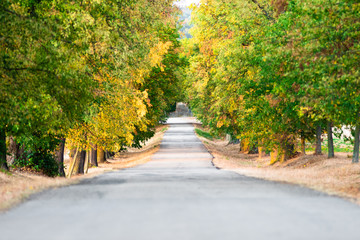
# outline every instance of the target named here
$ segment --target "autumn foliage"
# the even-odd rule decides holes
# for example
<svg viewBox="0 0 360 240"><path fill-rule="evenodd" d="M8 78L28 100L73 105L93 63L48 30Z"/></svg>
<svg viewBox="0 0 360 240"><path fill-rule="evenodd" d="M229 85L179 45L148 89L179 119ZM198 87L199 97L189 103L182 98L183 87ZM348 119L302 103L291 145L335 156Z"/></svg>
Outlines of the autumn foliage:
<svg viewBox="0 0 360 240"><path fill-rule="evenodd" d="M179 46L176 20L177 10L169 0L156 1L148 0L122 1L113 0L105 1L63 1L6 0L0 2L0 74L1 78L0 99L1 166L6 169L6 143L11 135L18 149L25 148L23 159L27 160L27 155L45 148L54 154L60 150L50 146L46 140L49 135L60 143L66 138L66 146L83 158L93 149L97 149L101 152L116 152L127 146L140 146L141 142L152 136L154 127L166 114L170 107L176 100L175 92L180 92L178 83L180 75L176 74L182 66L176 50ZM161 81L161 85L156 85L157 80Z"/></svg>
<svg viewBox="0 0 360 240"><path fill-rule="evenodd" d="M311 0L307 1L295 0L276 0L272 1L258 0L243 1L235 0L204 0L198 5L193 5L193 38L184 40L190 63L187 73L188 100L197 117L215 133L228 134L245 142L248 147L259 147L273 153L272 162L285 160L296 154L298 140L311 140L326 130L329 140L332 135L332 127L352 126L355 135L354 162L358 161L360 94L359 76L360 31L359 2L354 0L341 1L335 0Z"/></svg>

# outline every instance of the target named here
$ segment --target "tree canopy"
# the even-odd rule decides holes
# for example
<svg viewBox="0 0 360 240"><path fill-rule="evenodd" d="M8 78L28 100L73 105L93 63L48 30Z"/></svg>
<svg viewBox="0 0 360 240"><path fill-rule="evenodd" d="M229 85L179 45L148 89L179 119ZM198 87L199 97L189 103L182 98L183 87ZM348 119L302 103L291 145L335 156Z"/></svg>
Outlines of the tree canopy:
<svg viewBox="0 0 360 240"><path fill-rule="evenodd" d="M0 3L0 73L1 77L0 118L0 128L3 136L16 136L17 142L26 143L29 150L36 151L28 139L36 138L40 141L47 141L45 136L51 136L56 139L66 138L70 145L86 150L95 145L104 150L117 151L125 146L136 145L150 137L156 123L163 118L170 105L175 103L180 74L178 70L182 65L176 49L179 47L176 18L179 10L168 0L155 1L147 0L120 1L114 0L101 1L15 0L7 0ZM6 153L2 151L2 163L5 164L4 157Z"/></svg>
<svg viewBox="0 0 360 240"><path fill-rule="evenodd" d="M5 0L0 2L0 165L6 169L6 144L10 136L20 145L24 147L29 159L51 159L58 147L66 141L69 147L81 151L88 151L96 147L100 150L116 152L128 146L140 147L142 142L151 137L155 126L165 119L172 106L178 101L186 99L196 116L216 134L228 134L239 139L249 147L261 147L279 154L272 161L285 160L295 154L297 139L308 140L320 135L326 125L328 134L332 137L332 126L352 126L355 135L354 162L358 161L360 124L359 54L360 50L360 4L355 0L340 1L336 0L203 0L191 7L192 25L190 32L193 37L181 39L179 19L188 18L190 10L179 17L180 11L171 0L133 0L129 1L111 0L66 1L52 0Z"/></svg>
<svg viewBox="0 0 360 240"><path fill-rule="evenodd" d="M278 149L280 153L277 160L283 157L290 157L296 139L303 137L308 139L313 138L317 126L321 126L327 122L337 126L350 125L355 127L359 125L359 48L360 30L359 5L358 1L318 0L303 1L297 0L279 0L273 1L203 0L199 6L193 6L193 19L194 27L191 32L194 38L186 41L187 52L190 57L190 66L187 71L187 84L189 101L196 115L215 132L232 134L238 138L269 149Z"/></svg>

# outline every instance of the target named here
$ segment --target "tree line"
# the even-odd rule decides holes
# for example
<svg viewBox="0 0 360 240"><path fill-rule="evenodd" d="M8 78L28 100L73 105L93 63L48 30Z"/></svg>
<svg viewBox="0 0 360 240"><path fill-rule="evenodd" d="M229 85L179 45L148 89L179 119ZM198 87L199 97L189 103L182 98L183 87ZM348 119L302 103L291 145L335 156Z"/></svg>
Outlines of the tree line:
<svg viewBox="0 0 360 240"><path fill-rule="evenodd" d="M194 5L192 19L194 26L191 31L193 38L182 40L189 63L186 82L188 100L195 115L215 133L229 134L234 138L240 139L242 147L248 151L254 148L273 152L271 163L288 159L295 155L297 150L297 143L301 141L301 152L305 153L305 141L317 140L316 152L321 154L321 134L328 133L328 157L334 157L333 136L333 127L351 126L354 139L353 162L359 162L360 100L360 14L360 3L355 0L271 0L203 0L198 6Z"/></svg>
<svg viewBox="0 0 360 240"><path fill-rule="evenodd" d="M83 1L61 0L2 0L0 5L0 164L2 169L8 170L7 158L10 153L13 164L38 169L51 176L59 174L64 176L63 162L65 142L72 151L73 159L68 174L84 173L90 164L97 165L97 160L103 161L107 152L116 152L128 146L140 147L140 143L153 136L155 126L162 120L179 97L182 73L185 62L179 55L179 37L176 19L179 10L168 0L132 0L128 1L110 0L103 1L89 0Z"/></svg>

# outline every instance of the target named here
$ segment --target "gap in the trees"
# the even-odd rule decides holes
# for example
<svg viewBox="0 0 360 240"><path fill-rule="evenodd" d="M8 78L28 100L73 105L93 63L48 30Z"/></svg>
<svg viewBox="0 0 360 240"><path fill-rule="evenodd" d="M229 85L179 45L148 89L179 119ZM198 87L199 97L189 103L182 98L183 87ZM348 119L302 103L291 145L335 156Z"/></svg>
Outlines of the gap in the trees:
<svg viewBox="0 0 360 240"><path fill-rule="evenodd" d="M192 117L193 115L190 109L187 104L182 102L178 102L177 104L176 102L176 109L175 111L170 113L169 116L172 117Z"/></svg>

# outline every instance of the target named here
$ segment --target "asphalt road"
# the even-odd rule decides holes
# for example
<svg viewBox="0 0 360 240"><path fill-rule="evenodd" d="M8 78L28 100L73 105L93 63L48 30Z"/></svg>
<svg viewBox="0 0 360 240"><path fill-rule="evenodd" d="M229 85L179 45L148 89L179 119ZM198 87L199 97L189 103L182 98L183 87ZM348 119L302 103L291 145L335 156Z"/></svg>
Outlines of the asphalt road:
<svg viewBox="0 0 360 240"><path fill-rule="evenodd" d="M57 240L78 239L97 240L103 239L138 240L178 240L277 239L318 239L355 239L360 240L360 207L342 199L297 186L271 182L243 176L233 172L215 169L211 163L211 156L194 134L192 125L184 118L169 119L171 126L165 135L160 149L149 163L129 169L109 173L83 181L79 184L43 192L32 196L28 201L9 211L0 215L0 240L16 239Z"/></svg>

